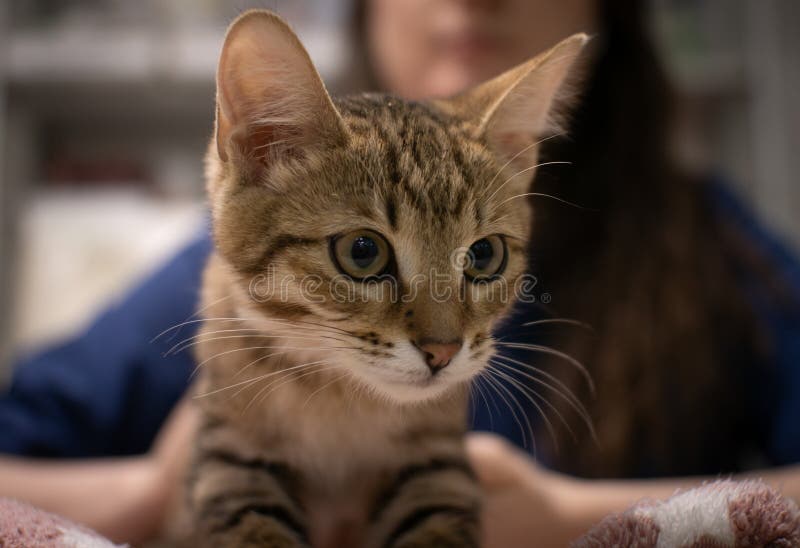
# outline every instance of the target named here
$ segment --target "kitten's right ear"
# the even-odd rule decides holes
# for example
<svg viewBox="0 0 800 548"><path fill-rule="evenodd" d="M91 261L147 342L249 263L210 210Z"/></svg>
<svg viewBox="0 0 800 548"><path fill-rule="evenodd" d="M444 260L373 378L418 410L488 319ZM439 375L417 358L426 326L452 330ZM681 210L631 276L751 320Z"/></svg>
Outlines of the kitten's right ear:
<svg viewBox="0 0 800 548"><path fill-rule="evenodd" d="M254 158L266 164L278 154L302 154L303 147L336 143L345 138L347 131L306 51L294 33L280 17L266 10L253 10L245 13L232 23L226 35L217 72L216 139L217 151L222 161L228 161L231 154Z"/></svg>
<svg viewBox="0 0 800 548"><path fill-rule="evenodd" d="M518 164L518 169L530 166L537 153L535 146L537 141L561 132L559 120L570 103L575 101L576 97L574 88L581 75L581 70L576 70L586 59L581 54L589 39L587 35L579 33L564 40L549 50L450 100L440 100L435 103L444 110L468 121L475 136L486 137L489 144L501 158Z"/></svg>

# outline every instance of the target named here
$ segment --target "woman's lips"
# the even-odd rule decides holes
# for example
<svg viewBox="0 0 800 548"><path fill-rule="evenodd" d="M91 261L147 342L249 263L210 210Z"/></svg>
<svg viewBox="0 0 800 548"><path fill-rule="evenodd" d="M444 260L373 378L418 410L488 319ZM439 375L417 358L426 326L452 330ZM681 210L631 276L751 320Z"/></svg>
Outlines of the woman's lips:
<svg viewBox="0 0 800 548"><path fill-rule="evenodd" d="M499 41L489 36L476 33L463 33L461 34L440 38L439 43L439 47L442 51L459 58L472 59L485 56L494 55L499 49Z"/></svg>

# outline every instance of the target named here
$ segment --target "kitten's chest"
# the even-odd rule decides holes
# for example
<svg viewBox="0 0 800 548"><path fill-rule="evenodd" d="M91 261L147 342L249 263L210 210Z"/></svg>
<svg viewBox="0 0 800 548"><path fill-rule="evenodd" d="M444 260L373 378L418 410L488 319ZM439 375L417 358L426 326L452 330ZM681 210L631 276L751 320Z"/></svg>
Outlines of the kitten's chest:
<svg viewBox="0 0 800 548"><path fill-rule="evenodd" d="M385 408L366 408L341 402L341 407L309 409L306 405L304 412L285 425L291 425L292 435L284 449L290 462L301 463L307 482L302 498L308 513L312 546L324 548L340 548L350 546L363 546L376 498L392 482L396 472L412 462L418 462L427 455L441 453L440 441L435 441L424 434L412 441L412 433L430 428L433 432L437 427L414 413L404 413L389 405ZM449 438L444 442L447 452L460 451L458 438ZM447 422L449 417L440 417L440 422Z"/></svg>
<svg viewBox="0 0 800 548"><path fill-rule="evenodd" d="M370 509L376 492L389 471L399 467L413 452L402 440L402 419L394 408L368 409L349 401L343 393L327 395L333 399L327 401L307 402L309 391L298 388L266 403L264 411L273 424L263 426L274 436L276 427L282 439L280 447L273 445L269 450L279 452L279 457L300 470L304 478L304 489L300 496L308 514L309 534L313 546L323 548L337 548L362 545Z"/></svg>
<svg viewBox="0 0 800 548"><path fill-rule="evenodd" d="M262 432L269 438L282 440L280 448L273 446L285 460L302 468L305 474L315 478L314 483L348 484L354 476L363 476L374 468L392 466L404 455L408 453L403 433L415 419L390 406L368 406L353 400L348 387L339 387L339 391L324 394L312 386L296 386L264 402L259 411L265 418Z"/></svg>
<svg viewBox="0 0 800 548"><path fill-rule="evenodd" d="M443 443L449 452L451 446L459 447L464 425L464 403L454 396L446 405L403 407L385 401L365 400L359 387L342 382L328 387L329 379L322 377L313 383L290 383L240 414L229 415L226 422L234 426L241 441L269 459L287 463L299 471L316 490L315 496L324 499L335 498L342 489L353 491L354 486L363 484L369 490L372 478L422 457Z"/></svg>
<svg viewBox="0 0 800 548"><path fill-rule="evenodd" d="M438 405L405 407L386 402L364 399L363 391L343 383L326 388L332 379L318 378L315 382L289 382L263 399L253 400L254 396L245 394L241 401L228 397L218 400L218 408L208 400L201 400L217 426L209 430L201 444L235 449L246 458L286 465L299 480L291 488L308 516L308 531L313 546L327 548L362 545L370 523L371 509L398 472L411 463L424 462L433 455L456 459L461 457L460 435L463 429L465 403L456 397ZM209 384L204 390L209 392L219 388Z"/></svg>
<svg viewBox="0 0 800 548"><path fill-rule="evenodd" d="M342 489L337 493L333 494L329 493L324 496L317 495L306 497L306 506L308 514L310 527L309 534L313 546L321 548L339 548L347 546L359 546L363 544L363 537L368 521L368 513L369 498L367 493L354 493L352 489Z"/></svg>

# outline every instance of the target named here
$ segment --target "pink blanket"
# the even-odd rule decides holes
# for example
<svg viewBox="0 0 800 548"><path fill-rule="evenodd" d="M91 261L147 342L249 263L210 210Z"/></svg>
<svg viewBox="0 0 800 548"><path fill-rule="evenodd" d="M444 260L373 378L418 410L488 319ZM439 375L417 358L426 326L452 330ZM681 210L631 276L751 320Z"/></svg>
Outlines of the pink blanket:
<svg viewBox="0 0 800 548"><path fill-rule="evenodd" d="M637 548L749 548L763 547L778 548L800 547L800 511L795 503L758 481L719 481L677 494L665 501L643 501L621 514L609 516L596 526L586 535L573 544L573 548L597 548L604 547Z"/></svg>
<svg viewBox="0 0 800 548"><path fill-rule="evenodd" d="M114 548L115 545L87 528L77 525L61 517L35 508L27 504L8 499L0 499L0 548Z"/></svg>

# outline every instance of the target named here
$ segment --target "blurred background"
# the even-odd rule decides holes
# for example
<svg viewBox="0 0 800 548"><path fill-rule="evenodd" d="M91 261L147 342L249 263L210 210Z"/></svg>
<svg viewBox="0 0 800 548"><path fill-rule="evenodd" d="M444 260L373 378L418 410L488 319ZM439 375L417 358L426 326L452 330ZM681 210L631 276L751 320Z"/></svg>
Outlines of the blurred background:
<svg viewBox="0 0 800 548"><path fill-rule="evenodd" d="M237 14L249 7L274 8L294 25L329 86L336 93L356 88L351 59L355 57L349 42L350 2L343 0L228 1L219 0L0 0L0 385L13 355L53 342L83 327L90 318L197 233L204 221L202 157L212 129L215 67L225 28ZM800 153L800 32L800 3L796 0L643 0L653 3L652 30L681 97L680 154L689 164L724 175L771 229L800 252Z"/></svg>

